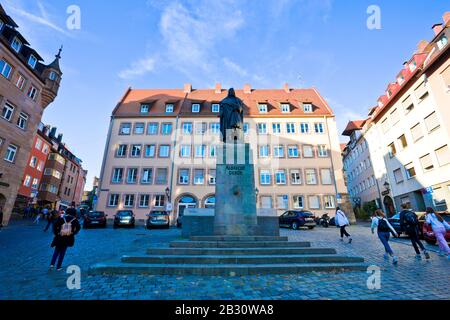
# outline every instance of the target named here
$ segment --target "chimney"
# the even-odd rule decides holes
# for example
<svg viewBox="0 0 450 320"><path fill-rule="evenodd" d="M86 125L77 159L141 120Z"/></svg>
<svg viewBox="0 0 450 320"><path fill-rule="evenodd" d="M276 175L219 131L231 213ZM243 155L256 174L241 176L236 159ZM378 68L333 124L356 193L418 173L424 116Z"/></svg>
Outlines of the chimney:
<svg viewBox="0 0 450 320"><path fill-rule="evenodd" d="M64 134L59 134L57 139L58 143L62 143L63 135Z"/></svg>
<svg viewBox="0 0 450 320"><path fill-rule="evenodd" d="M424 52L426 48L429 44L426 40L422 40L418 43L417 48L417 53L419 53L419 54Z"/></svg>
<svg viewBox="0 0 450 320"><path fill-rule="evenodd" d="M191 93L192 91L192 85L190 84L185 84L184 86L184 90L183 92L187 94Z"/></svg>
<svg viewBox="0 0 450 320"><path fill-rule="evenodd" d="M446 24L450 22L450 11L448 11L444 13L443 18L444 24Z"/></svg>
<svg viewBox="0 0 450 320"><path fill-rule="evenodd" d="M441 23L433 25L432 29L433 29L435 35L438 35L443 29L443 25L444 24Z"/></svg>
<svg viewBox="0 0 450 320"><path fill-rule="evenodd" d="M290 93L290 88L288 83L285 83L283 88L286 93Z"/></svg>
<svg viewBox="0 0 450 320"><path fill-rule="evenodd" d="M222 88L221 83L216 83L215 88L215 93L218 94L222 93Z"/></svg>
<svg viewBox="0 0 450 320"><path fill-rule="evenodd" d="M251 94L252 92L252 88L250 84L245 84L244 87L244 94Z"/></svg>
<svg viewBox="0 0 450 320"><path fill-rule="evenodd" d="M56 137L56 133L57 129L56 127L52 127L49 134L49 138L53 139L54 138Z"/></svg>

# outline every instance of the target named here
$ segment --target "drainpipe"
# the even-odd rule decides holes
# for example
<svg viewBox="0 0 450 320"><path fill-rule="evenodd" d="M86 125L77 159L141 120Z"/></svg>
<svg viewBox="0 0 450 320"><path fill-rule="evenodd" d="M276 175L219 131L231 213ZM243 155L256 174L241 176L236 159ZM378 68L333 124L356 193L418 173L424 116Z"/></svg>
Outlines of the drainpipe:
<svg viewBox="0 0 450 320"><path fill-rule="evenodd" d="M334 179L333 178L335 190L336 203L337 202L339 193L338 191L336 175L335 174L335 168L333 159L332 148L332 142L330 134L329 126L328 124L327 117L324 117L324 118L326 125L327 132L330 149L330 155L331 163Z"/></svg>
<svg viewBox="0 0 450 320"><path fill-rule="evenodd" d="M172 200L173 188L174 169L175 165L174 160L175 162L175 153L177 145L178 136L178 132L179 128L178 129L179 121L179 116L178 114L176 118L175 129L175 138L173 143L173 147L171 168L170 187L170 201Z"/></svg>
<svg viewBox="0 0 450 320"><path fill-rule="evenodd" d="M110 124L109 126L106 144L105 146L102 164L100 176L99 190L98 194L100 195L100 192L102 192L104 177L106 162L108 156L108 152L111 139L112 128L113 126L114 116L111 116ZM97 201L94 206L93 211L97 210L98 199L97 197Z"/></svg>

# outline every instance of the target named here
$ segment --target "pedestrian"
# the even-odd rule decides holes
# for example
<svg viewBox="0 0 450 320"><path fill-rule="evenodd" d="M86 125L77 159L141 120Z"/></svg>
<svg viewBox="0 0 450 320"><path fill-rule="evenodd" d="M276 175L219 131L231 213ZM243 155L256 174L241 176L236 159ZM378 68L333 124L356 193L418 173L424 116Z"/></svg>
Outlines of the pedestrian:
<svg viewBox="0 0 450 320"><path fill-rule="evenodd" d="M348 240L349 244L351 244L353 240L350 234L347 232L346 227L350 225L350 223L345 213L341 209L339 206L336 211L336 216L335 218L336 224L340 229L340 233L341 237L340 241L344 242L344 235Z"/></svg>
<svg viewBox="0 0 450 320"><path fill-rule="evenodd" d="M0 229L4 228L3 227L3 219L4 215L3 211L3 207L0 206Z"/></svg>
<svg viewBox="0 0 450 320"><path fill-rule="evenodd" d="M28 206L24 209L23 218L24 220L27 219L30 213L30 206Z"/></svg>
<svg viewBox="0 0 450 320"><path fill-rule="evenodd" d="M38 210L36 212L36 217L33 223L35 224L39 224L41 217L41 216L43 213L42 214L43 209L42 211Z"/></svg>
<svg viewBox="0 0 450 320"><path fill-rule="evenodd" d="M50 225L53 229L53 225L56 220L57 220L58 216L58 212L56 210L52 210L47 216L47 225L44 230L44 232L47 232L50 227Z"/></svg>
<svg viewBox="0 0 450 320"><path fill-rule="evenodd" d="M53 231L55 236L50 247L55 248L54 253L51 261L50 268L51 271L55 266L55 263L57 263L56 268L57 272L62 270L62 264L68 247L73 247L75 243L75 237L78 233L80 231L81 227L75 215L73 215L73 211L67 210L65 217L59 217L57 221L53 224Z"/></svg>
<svg viewBox="0 0 450 320"><path fill-rule="evenodd" d="M385 249L385 253L384 257L387 261L391 256L393 259L393 263L394 265L398 264L398 257L394 253L392 249L389 244L390 236L392 232L395 238L399 236L395 230L386 218L386 215L379 209L375 211L375 216L372 220L371 231L372 229L372 234L375 234L375 229L377 229L377 234Z"/></svg>
<svg viewBox="0 0 450 320"><path fill-rule="evenodd" d="M404 229L406 233L410 238L411 242L416 253L416 260L422 260L421 251L422 251L426 259L430 259L430 255L422 243L419 238L419 228L420 224L416 214L411 209L410 211L405 203L401 205L402 210L400 214L400 225L403 231Z"/></svg>
<svg viewBox="0 0 450 320"><path fill-rule="evenodd" d="M431 226L439 245L439 256L447 256L450 261L450 248L445 237L447 230L450 230L450 226L442 217L442 216L435 212L433 208L430 207L426 209L426 220L427 224Z"/></svg>

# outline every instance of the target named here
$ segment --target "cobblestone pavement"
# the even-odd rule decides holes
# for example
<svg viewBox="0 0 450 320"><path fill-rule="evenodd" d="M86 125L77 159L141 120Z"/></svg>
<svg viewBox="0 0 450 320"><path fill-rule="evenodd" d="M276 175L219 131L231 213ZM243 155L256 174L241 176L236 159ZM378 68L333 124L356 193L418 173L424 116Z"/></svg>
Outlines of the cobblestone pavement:
<svg viewBox="0 0 450 320"><path fill-rule="evenodd" d="M155 299L159 300L214 299L234 300L249 299L322 300L409 299L450 299L450 261L433 253L431 261L415 261L414 252L406 238L392 243L393 248L400 258L399 266L394 266L383 258L383 249L377 238L371 234L368 226L354 226L349 229L355 241L351 244L338 242L338 232L336 228L294 231L290 230L282 230L282 235L289 236L289 240L311 241L313 246L326 247L336 247L339 253L366 257L367 263L381 267L381 290L369 290L367 286L368 273L358 272L333 274L325 273L315 273L300 275L221 277L177 276L87 276L88 267L97 262L118 259L122 254L143 253L148 246L166 246L169 241L180 239L180 231L175 229L147 231L142 227L131 230L113 230L111 227L105 230L82 230L77 238L76 247L69 250L64 265L78 265L82 271L81 290L68 290L66 284L68 275L64 272L48 271L48 266L52 251L49 245L53 236L42 231L44 224L35 227L28 222L12 222L10 227L0 231L0 300L23 300L36 299L41 300L116 299Z"/></svg>

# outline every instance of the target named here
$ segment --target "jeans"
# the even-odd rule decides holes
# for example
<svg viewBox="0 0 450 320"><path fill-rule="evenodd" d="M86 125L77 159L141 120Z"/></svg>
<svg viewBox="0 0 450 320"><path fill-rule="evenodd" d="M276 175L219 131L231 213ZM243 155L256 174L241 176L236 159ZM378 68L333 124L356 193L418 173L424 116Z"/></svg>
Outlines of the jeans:
<svg viewBox="0 0 450 320"><path fill-rule="evenodd" d="M341 226L340 229L341 237L342 239L345 235L347 238L351 236L350 235L346 230L346 226Z"/></svg>
<svg viewBox="0 0 450 320"><path fill-rule="evenodd" d="M409 236L412 244L417 255L420 255L421 251L420 253L419 247L422 251L425 251L425 248L419 238L418 232L418 227L410 227L406 229L406 230L407 235Z"/></svg>
<svg viewBox="0 0 450 320"><path fill-rule="evenodd" d="M51 266L54 266L56 262L57 258L58 260L57 269L60 269L62 265L66 253L67 247L68 246L64 246L58 247L59 246L55 247L54 253L51 262Z"/></svg>
<svg viewBox="0 0 450 320"><path fill-rule="evenodd" d="M53 220L49 220L47 223L47 225L44 230L45 232L50 228L48 227L53 226Z"/></svg>
<svg viewBox="0 0 450 320"><path fill-rule="evenodd" d="M450 255L450 248L445 237L446 233L446 229L443 227L439 228L434 228L433 231L434 232L439 245L440 251L442 252Z"/></svg>
<svg viewBox="0 0 450 320"><path fill-rule="evenodd" d="M385 249L386 253L392 256L394 255L394 253L389 244L390 234L389 232L378 232L378 236L383 245Z"/></svg>

